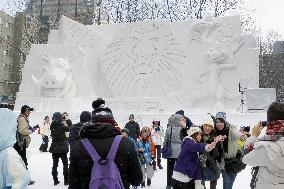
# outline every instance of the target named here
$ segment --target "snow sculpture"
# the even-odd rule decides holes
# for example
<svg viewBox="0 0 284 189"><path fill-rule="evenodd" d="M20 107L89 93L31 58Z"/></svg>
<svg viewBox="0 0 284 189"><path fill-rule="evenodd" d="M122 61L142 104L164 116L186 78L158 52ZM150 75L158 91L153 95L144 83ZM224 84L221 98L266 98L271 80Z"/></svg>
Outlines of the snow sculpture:
<svg viewBox="0 0 284 189"><path fill-rule="evenodd" d="M61 20L59 30L50 31L48 44L37 44L32 46L23 70L22 82L17 97L15 110L19 110L22 104L29 104L39 111L51 112L56 111L80 112L91 108L91 102L98 97L103 97L115 113L158 113L171 113L179 109L187 109L191 112L212 111L217 109L228 110L236 110L241 102L238 93L238 80L242 77L248 78L248 88L258 88L258 51L255 39L251 36L242 34L239 16L192 21L171 22L154 20L142 22L93 26L85 26L63 16ZM42 57L48 53L48 59Z"/></svg>
<svg viewBox="0 0 284 189"><path fill-rule="evenodd" d="M44 71L43 75L40 79L36 79L32 74L32 79L34 83L38 86L39 90L39 96L46 98L53 97L61 98L68 97L73 97L76 93L76 85L73 80L72 71L69 63L66 59L62 58L47 58L49 59L45 59L47 63L47 65L43 67Z"/></svg>
<svg viewBox="0 0 284 189"><path fill-rule="evenodd" d="M180 50L180 45L177 41L176 36L171 31L168 23L158 23L146 22L144 23L138 23L130 27L126 27L123 31L117 32L112 42L108 46L100 62L103 72L108 82L114 98L153 97L166 97L167 93L169 93L169 85L173 86L171 90L175 90L178 88L182 75L179 67L185 63L185 54Z"/></svg>
<svg viewBox="0 0 284 189"><path fill-rule="evenodd" d="M204 54L204 58L209 64L205 69L200 72L197 76L198 81L201 83L201 87L195 88L191 95L191 103L195 103L199 102L205 98L211 98L215 99L214 110L221 110L225 108L225 99L232 100L238 97L238 93L231 91L227 89L222 80L221 75L222 71L226 69L230 69L233 71L237 66L237 62L235 57L235 53L239 50L244 43L242 36L238 36L233 34L231 27L225 24L218 21L213 21L209 19L204 21L197 21L193 24L192 31L192 43L203 43L209 46L209 48Z"/></svg>

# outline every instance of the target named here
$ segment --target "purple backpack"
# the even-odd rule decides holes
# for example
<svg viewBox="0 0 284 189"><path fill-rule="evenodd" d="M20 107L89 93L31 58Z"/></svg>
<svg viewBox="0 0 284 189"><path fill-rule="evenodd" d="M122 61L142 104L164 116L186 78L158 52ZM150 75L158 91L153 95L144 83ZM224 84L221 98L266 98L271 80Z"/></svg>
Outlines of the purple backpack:
<svg viewBox="0 0 284 189"><path fill-rule="evenodd" d="M121 179L120 173L114 161L117 151L118 147L123 136L121 135L117 135L114 139L110 150L108 154L106 159L102 159L98 154L93 146L87 138L81 140L81 142L84 146L88 152L94 162L94 164L92 168L91 176L91 180L89 185L89 189L124 189L124 186Z"/></svg>

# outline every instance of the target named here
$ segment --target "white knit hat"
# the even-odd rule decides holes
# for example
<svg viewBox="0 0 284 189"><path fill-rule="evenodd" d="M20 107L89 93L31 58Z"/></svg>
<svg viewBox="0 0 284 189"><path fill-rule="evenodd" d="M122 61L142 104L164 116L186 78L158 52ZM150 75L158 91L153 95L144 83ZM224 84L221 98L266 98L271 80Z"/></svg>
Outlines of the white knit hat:
<svg viewBox="0 0 284 189"><path fill-rule="evenodd" d="M214 127L214 123L212 118L208 116L207 117L203 119L202 124L203 125L209 125L213 127Z"/></svg>
<svg viewBox="0 0 284 189"><path fill-rule="evenodd" d="M201 132L202 132L200 128L201 127L194 126L190 127L190 128L187 132L187 134L189 137L196 133Z"/></svg>

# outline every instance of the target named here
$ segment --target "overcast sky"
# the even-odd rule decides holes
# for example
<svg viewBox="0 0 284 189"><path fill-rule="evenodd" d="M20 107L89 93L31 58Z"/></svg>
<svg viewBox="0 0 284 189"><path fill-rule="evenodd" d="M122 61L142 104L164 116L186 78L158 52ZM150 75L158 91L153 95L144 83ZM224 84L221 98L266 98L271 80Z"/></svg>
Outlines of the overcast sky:
<svg viewBox="0 0 284 189"><path fill-rule="evenodd" d="M266 31L273 30L281 34L284 39L284 0L246 0L249 6L255 9L256 11L256 15L259 23L262 30ZM7 10L7 2L10 1L10 2L15 1L21 1L19 0L0 0L0 10Z"/></svg>
<svg viewBox="0 0 284 189"><path fill-rule="evenodd" d="M284 0L247 0L248 4L256 9L256 13L257 17L259 20L260 27L264 30L273 30L279 32L284 38Z"/></svg>

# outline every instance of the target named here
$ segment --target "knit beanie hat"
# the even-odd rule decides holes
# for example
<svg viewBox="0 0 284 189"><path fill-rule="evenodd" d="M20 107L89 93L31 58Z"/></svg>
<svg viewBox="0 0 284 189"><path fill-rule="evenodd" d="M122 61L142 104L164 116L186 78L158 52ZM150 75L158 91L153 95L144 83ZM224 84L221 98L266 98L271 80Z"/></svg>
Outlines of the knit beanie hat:
<svg viewBox="0 0 284 189"><path fill-rule="evenodd" d="M121 133L125 132L128 136L129 133L129 130L127 128L123 128L121 131Z"/></svg>
<svg viewBox="0 0 284 189"><path fill-rule="evenodd" d="M208 116L204 118L202 122L202 125L208 125L212 127L213 128L214 127L214 123L211 117Z"/></svg>
<svg viewBox="0 0 284 189"><path fill-rule="evenodd" d="M88 111L83 111L80 115L80 122L90 122L91 120L91 113Z"/></svg>
<svg viewBox="0 0 284 189"><path fill-rule="evenodd" d="M113 116L111 109L105 106L104 103L105 101L102 99L97 99L92 103L93 109L95 106L95 108L92 112L92 117L91 121L94 123L106 123L110 124L114 126L116 125L116 123ZM98 106L99 105L101 106Z"/></svg>
<svg viewBox="0 0 284 189"><path fill-rule="evenodd" d="M97 98L97 99L93 101L92 105L93 109L95 109L101 106L101 105L105 105L105 100L104 100L101 98Z"/></svg>
<svg viewBox="0 0 284 189"><path fill-rule="evenodd" d="M62 122L63 121L62 116L63 115L59 112L55 112L54 114L53 112L52 121L58 122Z"/></svg>
<svg viewBox="0 0 284 189"><path fill-rule="evenodd" d="M196 133L201 132L202 132L200 128L201 127L194 126L190 127L190 128L187 132L187 134L189 137Z"/></svg>
<svg viewBox="0 0 284 189"><path fill-rule="evenodd" d="M171 117L170 122L170 126L175 127L180 127L180 118L184 116L177 114L175 114Z"/></svg>
<svg viewBox="0 0 284 189"><path fill-rule="evenodd" d="M224 112L218 112L215 117L217 119L222 119L225 123L226 121L226 113Z"/></svg>

